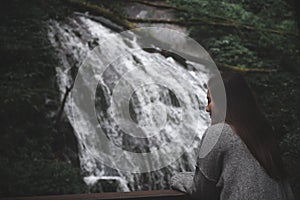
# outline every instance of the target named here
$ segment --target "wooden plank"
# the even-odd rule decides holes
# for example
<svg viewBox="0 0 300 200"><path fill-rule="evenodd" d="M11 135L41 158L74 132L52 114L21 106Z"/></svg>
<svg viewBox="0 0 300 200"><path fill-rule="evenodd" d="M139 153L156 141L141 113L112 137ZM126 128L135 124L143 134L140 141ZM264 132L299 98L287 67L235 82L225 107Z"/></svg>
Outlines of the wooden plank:
<svg viewBox="0 0 300 200"><path fill-rule="evenodd" d="M0 198L2 200L110 200L114 199L131 200L140 200L144 199L153 200L188 200L189 198L186 194L173 190L154 190L152 191L144 191L128 192L124 192L102 193L81 194L59 195L40 196L24 197L16 197L4 198Z"/></svg>

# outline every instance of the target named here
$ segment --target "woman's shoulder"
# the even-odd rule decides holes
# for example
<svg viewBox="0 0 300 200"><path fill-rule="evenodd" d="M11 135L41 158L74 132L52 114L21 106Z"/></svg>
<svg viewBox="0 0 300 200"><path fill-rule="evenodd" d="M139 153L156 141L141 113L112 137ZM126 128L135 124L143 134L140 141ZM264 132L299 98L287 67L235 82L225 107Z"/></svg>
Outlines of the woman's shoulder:
<svg viewBox="0 0 300 200"><path fill-rule="evenodd" d="M240 146L237 144L241 144L241 141L238 135L236 135L230 125L226 123L218 123L209 127L206 131L202 139L200 149L199 156L203 158L204 157L209 153L212 152L224 152L230 150L232 146Z"/></svg>
<svg viewBox="0 0 300 200"><path fill-rule="evenodd" d="M222 133L223 136L234 136L235 134L233 130L229 124L224 122L220 122L222 123L218 123L214 124L207 128L207 132L214 134L221 133Z"/></svg>
<svg viewBox="0 0 300 200"><path fill-rule="evenodd" d="M217 143L221 146L225 146L229 143L236 143L241 141L239 136L237 135L229 124L225 123L218 123L211 126L206 130L205 137L202 138L205 140L211 141L213 139L217 140Z"/></svg>

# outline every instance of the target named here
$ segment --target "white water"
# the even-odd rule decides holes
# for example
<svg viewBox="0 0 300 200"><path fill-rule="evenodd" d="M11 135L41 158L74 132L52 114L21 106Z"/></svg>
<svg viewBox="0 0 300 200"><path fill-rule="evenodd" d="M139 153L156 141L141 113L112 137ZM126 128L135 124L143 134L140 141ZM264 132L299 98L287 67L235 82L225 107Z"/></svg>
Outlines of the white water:
<svg viewBox="0 0 300 200"><path fill-rule="evenodd" d="M129 151L140 152L147 152L160 146L171 140L176 140L179 149L181 141L175 134L178 129L182 108L172 101L169 90L157 85L152 85L141 87L133 94L131 101L135 115L134 119L148 140L137 140L124 133L115 120L114 104L111 93L122 75L138 66L142 69L143 73L139 75L141 79L149 78L154 80L158 74L163 74L164 69L171 69L167 76L162 77L167 81L173 77L181 77L188 81L194 91L198 102L193 102L199 109L200 120L196 131L198 136L192 146L183 147L187 152L175 162L159 170L143 174L126 172L114 169L101 163L91 152L100 151L96 135L94 135L95 129L88 121L81 121L81 131L75 133L79 143L79 155L84 182L90 186L101 180L112 180L117 181L119 185L115 191L156 190L169 188L170 177L177 172L194 170L195 160L195 151L202 135L209 124L209 117L203 109L206 102L206 92L204 85L208 79L208 71L194 71L188 70L176 62L171 57L167 58L157 53L149 53L145 51L131 51L139 46L135 39L125 39L121 37L115 37L114 41L108 45L100 46L97 57L93 58L98 63L104 63L108 60L115 60L103 75L99 77L99 83L96 95L96 107L98 119L102 128L114 144ZM65 87L70 87L73 83L77 71L85 59L96 45L101 43L115 34L112 30L84 16L73 16L61 24L56 21L50 21L49 38L58 51L58 55L61 61L61 65L56 67L58 84L61 91L61 99L65 95ZM74 128L70 98L68 98L65 108L65 112ZM149 131L148 127L162 127L159 135ZM201 68L201 65L193 62L187 62L190 68ZM188 125L185 131L180 132L182 138L189 134ZM130 163L133 158L126 154L125 159ZM169 120L167 124L160 124L165 119ZM163 158L157 157L157 162ZM127 75L127 79L134 78ZM116 59L120 55L124 56ZM84 80L87 84L89 80Z"/></svg>

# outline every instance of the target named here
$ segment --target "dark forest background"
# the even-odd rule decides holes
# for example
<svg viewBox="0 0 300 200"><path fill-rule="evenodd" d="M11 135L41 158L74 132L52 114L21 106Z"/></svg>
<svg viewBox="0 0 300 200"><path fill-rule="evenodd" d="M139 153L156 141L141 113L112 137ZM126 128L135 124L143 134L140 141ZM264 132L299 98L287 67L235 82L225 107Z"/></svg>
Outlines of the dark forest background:
<svg viewBox="0 0 300 200"><path fill-rule="evenodd" d="M127 24L130 20L122 9L129 0L117 0L113 1L105 0L76 0L1 0L0 5L0 101L0 196L20 196L77 193L83 193L88 190L82 180L77 154L77 143L70 126L64 117L58 116L62 105L58 88L56 84L55 67L60 64L55 51L48 39L48 20L53 19L62 21L76 11L91 11L105 16L114 18L114 21ZM184 24L189 28L190 36L198 41L210 53L220 70L231 70L242 71L256 94L262 109L273 127L282 151L282 156L290 176L289 180L297 197L300 198L300 123L299 119L300 109L300 101L299 78L300 62L299 7L297 0L183 0L156 1L150 1L152 3L162 2L176 10L177 16L173 23Z"/></svg>

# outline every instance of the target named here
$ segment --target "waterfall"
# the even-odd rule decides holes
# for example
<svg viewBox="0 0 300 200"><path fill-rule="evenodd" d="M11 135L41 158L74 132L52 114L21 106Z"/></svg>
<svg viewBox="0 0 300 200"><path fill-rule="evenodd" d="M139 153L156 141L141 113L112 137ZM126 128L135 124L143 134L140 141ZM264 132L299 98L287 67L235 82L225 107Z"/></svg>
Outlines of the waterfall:
<svg viewBox="0 0 300 200"><path fill-rule="evenodd" d="M203 65L192 60L186 61L184 66L171 56L167 57L158 52L150 52L139 47L138 36L132 32L129 37L122 37L112 30L87 15L81 14L76 14L62 22L53 20L49 22L49 38L56 49L61 62L60 66L56 66L57 80L63 99L66 87L71 87L81 67L92 66L93 70L98 81L95 93L95 109L98 122L97 128L90 123L88 113L83 113L77 104L68 97L65 107L65 112L71 124L74 128L78 142L80 163L84 181L91 187L99 181L104 184L109 184L112 180L115 191L155 190L169 188L170 177L177 172L194 170L197 148L202 135L210 122L209 116L205 112L204 108L206 104L206 90L204 86L208 79L210 74ZM193 95L187 94L185 98L190 98L190 105L186 105L180 100L175 91L162 84L141 84L133 90L127 108L127 113L132 120L133 127L128 126L121 111L121 98L112 98L116 95L122 97L124 91L122 87L133 88L138 82L146 80L150 83L162 80L172 86L177 85L188 84ZM111 143L125 152L120 159L124 162L124 166L114 167L119 164L117 160L110 160L112 167L102 162L103 156L97 157L105 146L96 130L100 127ZM134 155L143 155L161 148L164 156L160 154L155 155L149 160L142 160L144 169L139 173L135 170L131 171L119 170L123 167L127 169L136 167ZM197 124L182 125L181 120L186 106L190 106L197 111L197 116L184 116L188 120L197 120ZM183 149L183 154L171 162L164 161L179 149ZM195 135L194 142L187 146L182 145L182 140L190 137L194 131ZM89 85L91 81L89 76L82 75L80 80L83 85ZM84 86L82 93L77 92L78 95L89 96L89 88ZM139 129L140 136L128 134L134 128ZM163 167L154 170L152 165L166 163ZM97 74L97 70L102 66L106 67L102 74ZM117 157L118 151L109 152ZM167 146L172 141L172 147ZM122 88L115 93L118 87ZM124 127L119 126L122 122ZM153 49L157 49L153 44ZM104 63L109 63L108 67ZM131 82L134 78L135 82Z"/></svg>

